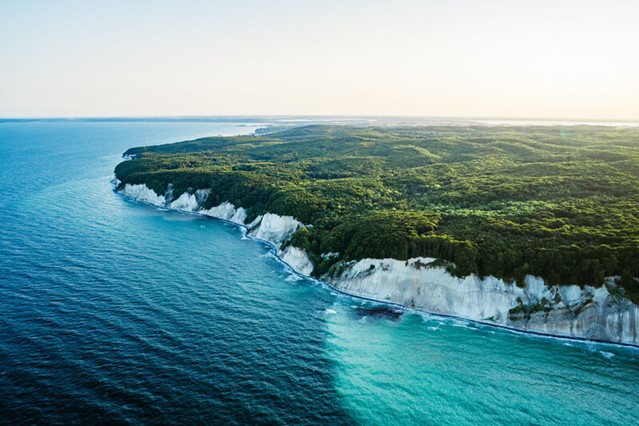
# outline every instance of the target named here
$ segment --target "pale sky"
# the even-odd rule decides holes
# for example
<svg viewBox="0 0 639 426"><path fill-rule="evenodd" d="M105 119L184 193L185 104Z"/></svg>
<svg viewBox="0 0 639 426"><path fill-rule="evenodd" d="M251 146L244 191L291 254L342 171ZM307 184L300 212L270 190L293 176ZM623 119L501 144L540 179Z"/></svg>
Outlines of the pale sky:
<svg viewBox="0 0 639 426"><path fill-rule="evenodd" d="M626 119L639 120L639 0L573 0L435 0L205 1L56 1L0 0L0 117L244 115L380 115Z"/></svg>

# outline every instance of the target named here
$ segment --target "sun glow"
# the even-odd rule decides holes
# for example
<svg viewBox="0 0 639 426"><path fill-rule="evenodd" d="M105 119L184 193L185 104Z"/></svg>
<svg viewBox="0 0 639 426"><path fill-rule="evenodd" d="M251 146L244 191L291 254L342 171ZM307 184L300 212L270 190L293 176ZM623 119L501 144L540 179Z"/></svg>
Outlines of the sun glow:
<svg viewBox="0 0 639 426"><path fill-rule="evenodd" d="M0 116L187 115L282 114L481 116L613 119L639 119L639 57L635 54L639 31L639 6L630 1L546 1L524 2L459 0L447 2L421 1L356 1L322 1L310 4L288 1L182 2L171 5L154 2L87 4L83 2L1 2L0 11Z"/></svg>

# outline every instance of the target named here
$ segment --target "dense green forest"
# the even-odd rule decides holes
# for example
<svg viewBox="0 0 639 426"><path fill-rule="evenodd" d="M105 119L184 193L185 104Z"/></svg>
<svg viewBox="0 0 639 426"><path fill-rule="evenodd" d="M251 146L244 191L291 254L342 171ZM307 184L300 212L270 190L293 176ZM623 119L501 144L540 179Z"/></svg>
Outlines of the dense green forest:
<svg viewBox="0 0 639 426"><path fill-rule="evenodd" d="M311 226L295 233L292 244L307 250L316 267L315 276L330 272L338 261L368 257L405 259L417 256L437 257L449 262L451 273L489 275L522 282L526 274L541 276L551 283L601 285L605 276L618 276L631 299L639 300L639 232L639 129L596 126L516 127L463 126L455 127L356 127L311 125L258 136L214 137L166 145L134 148L124 153L135 157L116 166L116 177L124 183L144 183L162 195L170 182L174 185L174 196L200 188L213 188L205 208L227 201L246 208L252 217L265 212L290 215ZM321 257L327 252L338 252L338 257Z"/></svg>

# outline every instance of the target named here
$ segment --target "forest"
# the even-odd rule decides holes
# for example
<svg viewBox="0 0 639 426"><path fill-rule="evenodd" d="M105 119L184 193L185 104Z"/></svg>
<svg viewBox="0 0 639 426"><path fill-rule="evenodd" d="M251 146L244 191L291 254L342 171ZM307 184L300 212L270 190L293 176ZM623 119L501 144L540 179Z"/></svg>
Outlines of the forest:
<svg viewBox="0 0 639 426"><path fill-rule="evenodd" d="M314 276L333 273L340 260L355 260L368 257L405 259L420 256L440 258L454 275L491 275L521 284L527 274L543 277L550 284L602 285L606 276L618 276L622 288L633 301L639 301L639 191L639 128L595 126L356 126L312 125L274 132L232 137L212 137L164 145L131 148L124 154L133 158L118 165L114 171L122 185L143 183L162 195L172 183L174 197L201 188L212 188L206 208L228 201L249 211L249 219L266 212L293 216L309 226L296 232L289 243L307 250L315 266ZM321 256L332 251L338 256Z"/></svg>

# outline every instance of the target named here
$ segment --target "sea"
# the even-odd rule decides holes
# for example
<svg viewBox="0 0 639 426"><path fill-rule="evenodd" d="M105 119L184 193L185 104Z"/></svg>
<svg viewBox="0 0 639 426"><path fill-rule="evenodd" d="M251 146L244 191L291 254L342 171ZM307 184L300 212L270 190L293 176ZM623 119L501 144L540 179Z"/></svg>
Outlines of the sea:
<svg viewBox="0 0 639 426"><path fill-rule="evenodd" d="M29 121L0 123L0 424L132 424L451 425L639 425L639 348L537 336L396 308L340 294L323 283L297 275L280 261L269 244L246 237L243 229L220 220L171 211L132 201L112 191L113 170L128 147L168 143L212 135L251 134L261 123L222 121Z"/></svg>

